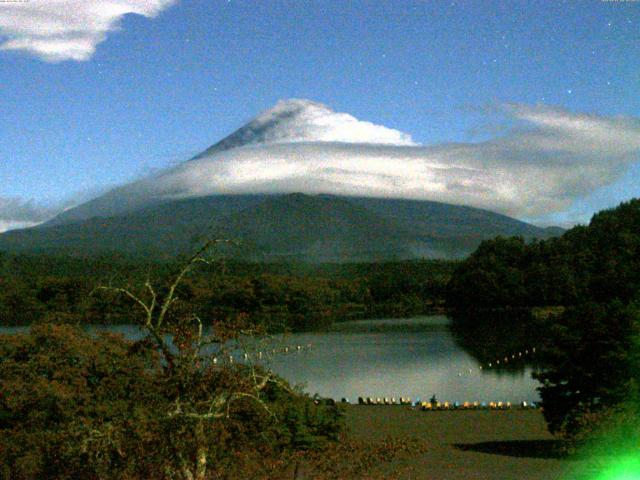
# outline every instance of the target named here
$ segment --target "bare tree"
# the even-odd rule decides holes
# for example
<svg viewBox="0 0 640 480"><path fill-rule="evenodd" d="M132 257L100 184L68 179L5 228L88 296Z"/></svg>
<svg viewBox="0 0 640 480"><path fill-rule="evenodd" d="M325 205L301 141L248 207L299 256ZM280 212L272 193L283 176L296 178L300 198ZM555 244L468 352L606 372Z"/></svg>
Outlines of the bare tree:
<svg viewBox="0 0 640 480"><path fill-rule="evenodd" d="M211 239L182 264L170 279L166 290L162 291L153 285L149 277L139 291L130 288L109 286L102 286L97 289L126 296L140 308L142 314L141 325L151 339L153 347L161 354L164 371L163 376L177 385L169 410L159 413L182 429L191 429L190 436L193 440L190 452L179 440L172 444L177 466L168 473L171 477L186 480L204 480L210 467L210 452L212 447L207 434L217 422L229 418L233 403L246 398L258 405L269 415L274 415L260 394L270 384L277 384L283 388L289 388L269 370L256 366L248 353L241 354L243 362L231 365L233 354L238 352L239 339L256 336L260 332L244 322L221 322L208 325L195 313L189 313L182 316L172 316L172 311L179 300L178 289L187 276L201 263L211 263L208 254L212 248L221 243L234 243L227 240ZM227 380L216 385L215 378L222 378L222 372Z"/></svg>

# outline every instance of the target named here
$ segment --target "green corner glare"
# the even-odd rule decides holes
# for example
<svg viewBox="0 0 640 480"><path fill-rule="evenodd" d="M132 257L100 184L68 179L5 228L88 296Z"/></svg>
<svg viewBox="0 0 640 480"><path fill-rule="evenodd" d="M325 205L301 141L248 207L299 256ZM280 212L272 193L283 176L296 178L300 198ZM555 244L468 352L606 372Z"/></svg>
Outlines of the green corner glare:
<svg viewBox="0 0 640 480"><path fill-rule="evenodd" d="M629 456L627 457L619 458L613 461L597 478L597 480L640 480L640 458L637 456Z"/></svg>

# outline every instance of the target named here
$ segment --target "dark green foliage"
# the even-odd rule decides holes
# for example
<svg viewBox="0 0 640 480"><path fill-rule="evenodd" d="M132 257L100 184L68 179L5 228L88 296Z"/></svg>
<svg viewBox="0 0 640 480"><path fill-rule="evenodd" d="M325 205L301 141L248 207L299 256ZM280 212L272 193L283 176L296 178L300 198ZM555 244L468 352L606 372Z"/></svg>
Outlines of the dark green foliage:
<svg viewBox="0 0 640 480"><path fill-rule="evenodd" d="M633 304L623 306L618 300L605 304L590 302L568 309L565 313L542 325L547 333L548 341L541 355L548 367L535 376L542 384L540 391L544 406L544 414L551 432L559 432L571 436L578 434L583 426L583 416L596 413L605 408L622 404L635 396L635 391L640 384L640 359L637 342L640 337L640 308Z"/></svg>
<svg viewBox="0 0 640 480"><path fill-rule="evenodd" d="M585 301L606 302L616 299L627 304L640 289L640 198L622 204L615 209L603 211L596 214L588 226L577 226L559 237L526 245L521 238L499 238L483 242L477 250L457 268L448 287L447 308L459 310L486 308L511 308L556 305L575 305Z"/></svg>
<svg viewBox="0 0 640 480"><path fill-rule="evenodd" d="M596 431L595 424L626 403L626 414L639 406L640 365L639 348L640 332L640 199L634 199L610 210L603 211L595 215L588 226L577 226L560 237L527 245L521 238L499 239L484 242L473 255L456 269L448 286L447 306L461 318L469 317L472 312L477 310L512 312L520 310L526 313L534 307L558 306L545 318L525 320L540 332L538 345L544 346L537 354L543 366L537 377L542 383L540 391L543 400L545 417L551 431L575 437L586 431ZM527 325L514 319L517 328Z"/></svg>
<svg viewBox="0 0 640 480"><path fill-rule="evenodd" d="M505 238L499 237L494 240L483 242L473 254L457 268L447 287L447 307L463 310L474 308L492 308L496 306L522 306L527 304L527 290L525 286L525 273L526 245L522 237Z"/></svg>
<svg viewBox="0 0 640 480"><path fill-rule="evenodd" d="M196 306L201 318L207 318L242 313L247 314L256 322L274 329L307 330L328 328L334 321L381 316L407 316L436 311L442 307L446 283L455 264L443 261L407 261L376 264L253 264L233 262L218 263L194 273L180 287L179 295L182 300ZM175 268L176 262L161 263L127 260L117 256L81 259L73 257L53 257L42 255L4 255L0 259L0 325L26 325L42 321L61 323L102 324L132 323L130 301L125 298L91 294L96 285L114 283L129 285L142 285L151 270L162 279Z"/></svg>

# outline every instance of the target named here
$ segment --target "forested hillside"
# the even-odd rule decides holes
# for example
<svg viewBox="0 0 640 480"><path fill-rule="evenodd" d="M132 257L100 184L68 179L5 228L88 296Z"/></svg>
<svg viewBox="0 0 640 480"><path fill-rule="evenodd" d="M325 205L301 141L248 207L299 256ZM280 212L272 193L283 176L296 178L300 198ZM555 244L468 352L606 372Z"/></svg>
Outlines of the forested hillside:
<svg viewBox="0 0 640 480"><path fill-rule="evenodd" d="M473 251L482 240L501 235L520 235L527 239L545 238L562 233L555 229L545 229L483 209L419 200L369 198L294 193L267 195L218 195L157 202L144 207L115 212L108 210L104 213L96 206L108 198L100 198L64 212L57 217L37 227L0 233L0 251L19 253L40 253L77 256L90 256L120 254L136 258L171 260L180 254L186 254L199 244L202 238L225 238L241 241L242 245L227 253L239 259L255 262L377 262L425 258L459 259Z"/></svg>
<svg viewBox="0 0 640 480"><path fill-rule="evenodd" d="M455 266L454 262L436 261L413 261L370 264L256 264L216 261L185 279L178 298L197 310L202 319L215 318L242 314L269 327L302 330L327 328L333 321L384 316L407 316L438 311L443 308L446 284ZM111 285L142 288L149 275L157 279L167 278L175 270L177 262L137 262L117 256L106 256L95 258L55 257L40 255L16 255L2 254L0 262L0 325L22 325L46 321L88 324L130 323L131 304L123 298L113 299L94 291L97 286Z"/></svg>
<svg viewBox="0 0 640 480"><path fill-rule="evenodd" d="M447 304L449 308L460 310L484 308L527 307L556 305L571 306L586 300L599 302L617 299L628 303L640 289L640 199L634 199L615 208L596 213L588 226L576 226L559 237L527 244L521 237L499 238L483 242L475 252L457 268L448 287Z"/></svg>

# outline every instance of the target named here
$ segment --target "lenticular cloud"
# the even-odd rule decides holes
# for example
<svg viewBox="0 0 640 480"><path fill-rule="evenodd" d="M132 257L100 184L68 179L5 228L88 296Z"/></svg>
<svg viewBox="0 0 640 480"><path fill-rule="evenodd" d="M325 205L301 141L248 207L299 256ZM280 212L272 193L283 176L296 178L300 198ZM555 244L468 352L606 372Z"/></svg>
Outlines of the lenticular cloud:
<svg viewBox="0 0 640 480"><path fill-rule="evenodd" d="M572 113L561 109L541 106L505 105L502 110L513 121L514 127L505 135L479 143L452 143L428 146L416 144L408 134L333 111L324 105L304 100L291 100L281 102L193 159L157 175L119 188L77 209L74 214L77 218L118 213L162 200L221 194L272 193L291 193L296 192L428 200L481 207L515 216L542 215L564 209L578 198L618 179L632 162L638 161L640 150L640 123L637 119L605 117Z"/></svg>

